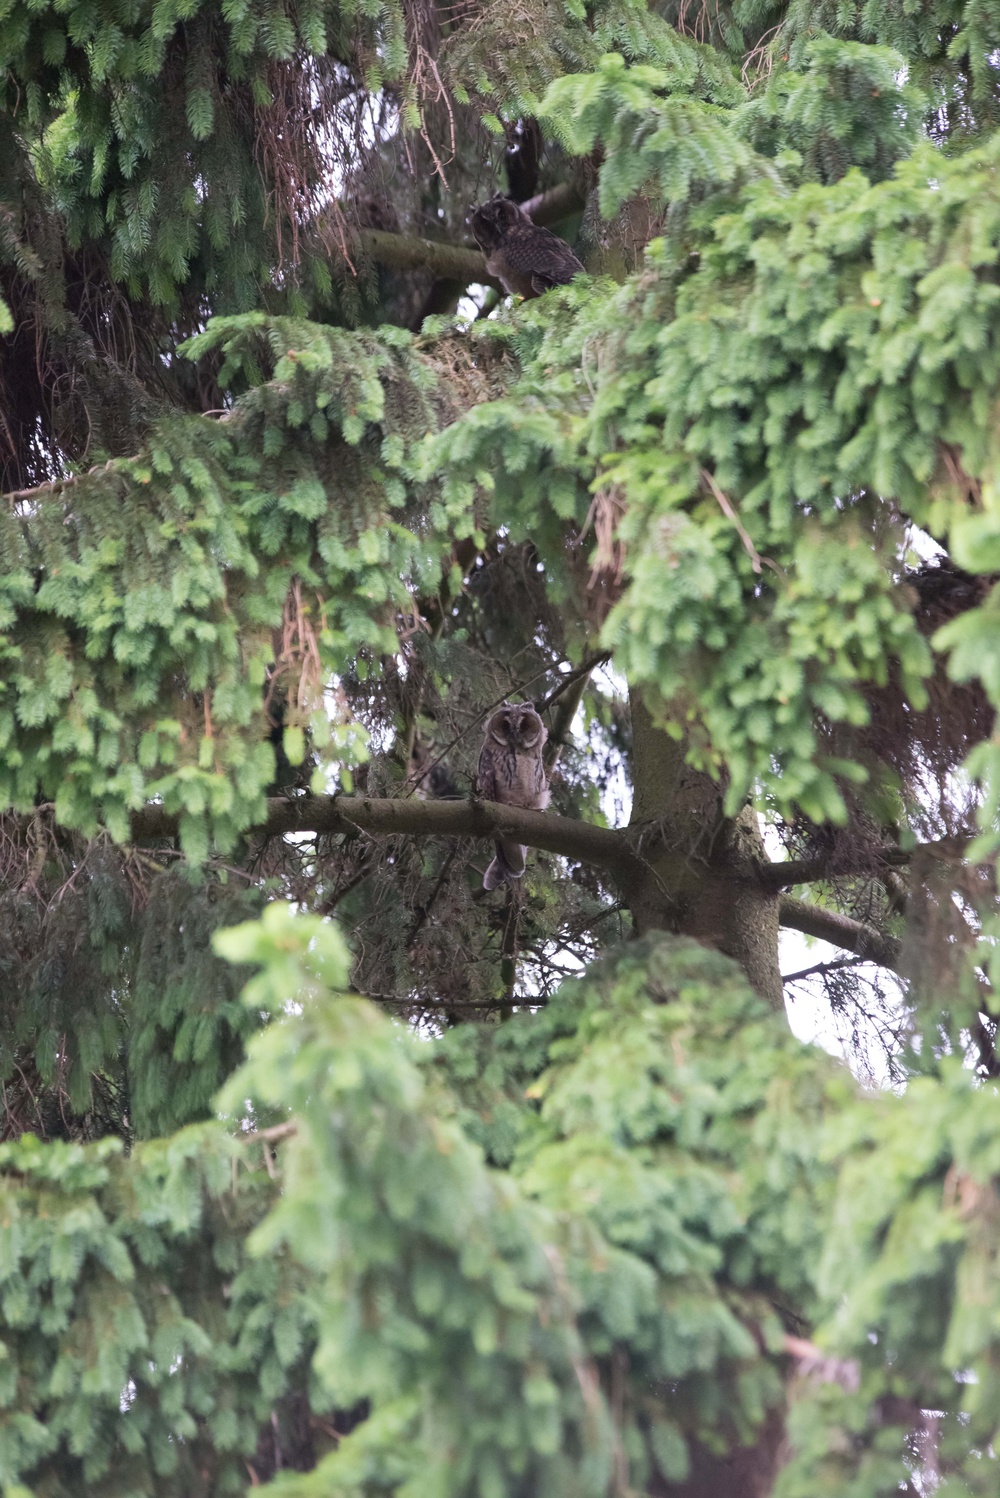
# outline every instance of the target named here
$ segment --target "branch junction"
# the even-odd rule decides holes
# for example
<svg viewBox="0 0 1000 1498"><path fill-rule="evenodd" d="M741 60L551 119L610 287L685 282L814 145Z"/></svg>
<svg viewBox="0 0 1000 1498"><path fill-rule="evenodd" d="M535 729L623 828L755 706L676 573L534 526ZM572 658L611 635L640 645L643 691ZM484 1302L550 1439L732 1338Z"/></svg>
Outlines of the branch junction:
<svg viewBox="0 0 1000 1498"><path fill-rule="evenodd" d="M529 810L476 799L424 801L416 798L379 798L341 795L326 797L271 798L265 820L252 832L266 839L301 833L343 835L492 838L498 835L514 838L530 847L600 867L618 875L637 877L649 869L648 829L640 853L636 847L644 828L613 830L548 812ZM900 972L900 942L840 913L782 895L779 906L780 924L825 941L895 972ZM132 814L131 836L136 843L171 838L177 834L178 818L151 804ZM800 876L805 866L764 865L759 880L777 891L786 881L791 866ZM823 877L817 867L811 877Z"/></svg>

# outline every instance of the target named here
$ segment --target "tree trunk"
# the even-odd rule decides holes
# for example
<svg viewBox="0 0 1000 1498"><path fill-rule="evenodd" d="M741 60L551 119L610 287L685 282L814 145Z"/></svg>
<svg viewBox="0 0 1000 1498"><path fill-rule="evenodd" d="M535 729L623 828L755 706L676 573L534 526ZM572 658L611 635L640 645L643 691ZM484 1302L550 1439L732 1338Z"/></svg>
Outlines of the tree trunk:
<svg viewBox="0 0 1000 1498"><path fill-rule="evenodd" d="M681 1483L670 1483L657 1476L648 1487L648 1498L769 1498L785 1454L784 1425L784 1410L772 1410L761 1425L756 1445L749 1447L739 1447L722 1458L696 1446L691 1452L691 1469L687 1478Z"/></svg>
<svg viewBox="0 0 1000 1498"><path fill-rule="evenodd" d="M634 797L631 825L651 848L646 870L628 880L627 896L638 933L661 928L693 937L738 961L753 988L775 1009L784 1010L778 961L778 898L757 879L757 868L767 859L755 811L747 805L734 819L724 816L721 786L684 762L685 746L655 726L637 690L631 692ZM682 1484L660 1483L650 1489L651 1498L765 1498L772 1488L783 1442L784 1412L772 1411L761 1427L756 1444L719 1457L699 1447L692 1454L692 1472Z"/></svg>
<svg viewBox="0 0 1000 1498"><path fill-rule="evenodd" d="M646 843L651 848L644 872L629 878L626 892L638 934L659 928L691 936L738 961L753 988L777 1010L784 1008L778 960L779 900L759 879L757 870L767 860L755 810L747 805L732 819L722 813L722 788L708 775L685 764L685 746L655 726L638 691L631 692L634 798L631 827L640 831L639 852Z"/></svg>

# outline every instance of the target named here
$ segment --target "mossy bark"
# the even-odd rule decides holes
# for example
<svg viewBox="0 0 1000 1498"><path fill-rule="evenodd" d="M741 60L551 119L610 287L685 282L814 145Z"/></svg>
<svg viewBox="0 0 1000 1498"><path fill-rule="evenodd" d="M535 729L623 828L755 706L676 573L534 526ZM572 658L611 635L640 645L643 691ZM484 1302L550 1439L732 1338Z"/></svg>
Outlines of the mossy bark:
<svg viewBox="0 0 1000 1498"><path fill-rule="evenodd" d="M638 692L631 692L634 796L631 827L651 849L644 867L628 876L627 895L638 934L660 929L688 935L736 960L753 988L776 1010L784 1012L778 960L779 896L759 882L757 871L767 859L756 813L747 805L734 817L725 816L721 785L685 763L685 745L656 727ZM697 1446L692 1453L692 1472L682 1484L654 1480L650 1498L768 1498L779 1466L784 1445L784 1413L771 1410L753 1446L740 1448L721 1456Z"/></svg>
<svg viewBox="0 0 1000 1498"><path fill-rule="evenodd" d="M779 899L757 877L758 868L767 861L756 813L749 805L730 818L723 811L723 788L707 774L685 763L685 745L656 726L639 693L631 692L634 800L630 827L639 834L638 850L648 845L650 851L639 870L628 878L626 893L638 935L658 928L688 935L731 956L741 966L753 988L777 1010L783 1006L778 958Z"/></svg>

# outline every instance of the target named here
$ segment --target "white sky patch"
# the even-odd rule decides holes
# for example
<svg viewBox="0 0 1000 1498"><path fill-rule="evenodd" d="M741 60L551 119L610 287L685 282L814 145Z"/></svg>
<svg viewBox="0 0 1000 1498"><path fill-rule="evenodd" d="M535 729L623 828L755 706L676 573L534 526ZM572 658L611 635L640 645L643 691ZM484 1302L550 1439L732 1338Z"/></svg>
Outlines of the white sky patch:
<svg viewBox="0 0 1000 1498"><path fill-rule="evenodd" d="M628 825L631 816L633 792L623 759L618 756L612 774L601 798L601 807L610 828L620 829ZM608 696L626 700L628 695L627 681L623 674L617 671L611 662L597 666L592 674L593 684ZM572 733L581 743L584 739L584 726L582 704L572 724Z"/></svg>
<svg viewBox="0 0 1000 1498"><path fill-rule="evenodd" d="M478 283L472 283L467 287L458 304L456 316L459 321L469 325L476 321L485 304L490 288Z"/></svg>
<svg viewBox="0 0 1000 1498"><path fill-rule="evenodd" d="M818 1045L854 1067L855 1058L837 1029L824 988L821 975L817 975L785 988L784 995L786 1014L793 1034L805 1043ZM779 967L784 975L823 963L833 962L844 957L844 952L828 943L792 930L782 929L779 935ZM885 1087L891 1083L883 1044L876 1026L862 1018L859 1027L867 1035L866 1056L868 1064L863 1081ZM887 987L894 980L874 963L860 963L850 971L861 980L878 977Z"/></svg>
<svg viewBox="0 0 1000 1498"><path fill-rule="evenodd" d="M793 1034L804 1043L815 1044L848 1063L866 1084L885 1087L891 1084L883 1037L878 1025L861 1014L857 1016L857 1028L863 1042L861 1059L847 1042L832 1012L821 974L817 973L784 988L785 1011ZM850 959L851 954L827 942L784 927L779 933L779 969L784 977L819 965ZM858 963L849 969L861 982L878 980L883 989L898 989L900 1009L904 1002L904 986L890 973L872 963ZM781 862L785 855L774 827L760 817L760 826L766 849L774 862Z"/></svg>

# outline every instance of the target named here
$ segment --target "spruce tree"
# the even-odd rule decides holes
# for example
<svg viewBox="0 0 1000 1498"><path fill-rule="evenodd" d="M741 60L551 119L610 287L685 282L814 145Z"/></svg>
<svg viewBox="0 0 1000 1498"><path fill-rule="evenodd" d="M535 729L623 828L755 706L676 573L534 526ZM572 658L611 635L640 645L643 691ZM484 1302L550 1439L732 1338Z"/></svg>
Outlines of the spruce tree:
<svg viewBox="0 0 1000 1498"><path fill-rule="evenodd" d="M218 1498L260 1487L280 1498L857 1498L996 1493L1000 1442L1000 999L1000 736L1000 443L1000 2L929 0L922 6L755 0L371 0L0 0L0 1492L4 1498ZM505 296L468 231L469 210L497 191L575 247L586 273L530 302ZM475 773L485 718L502 702L533 702L545 720L552 806L542 813L482 800ZM525 878L488 893L481 882L497 833L529 847ZM810 1002L845 1059L794 1038L783 999Z"/></svg>

